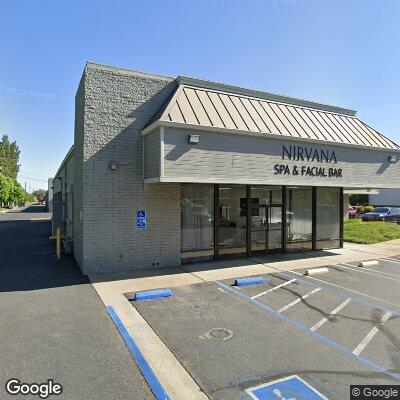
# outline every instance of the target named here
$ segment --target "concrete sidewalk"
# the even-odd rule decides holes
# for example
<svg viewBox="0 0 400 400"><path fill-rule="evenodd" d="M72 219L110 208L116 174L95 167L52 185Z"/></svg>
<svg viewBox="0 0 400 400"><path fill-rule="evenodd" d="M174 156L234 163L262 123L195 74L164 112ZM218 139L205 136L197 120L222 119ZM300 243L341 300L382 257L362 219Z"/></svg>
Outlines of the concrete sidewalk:
<svg viewBox="0 0 400 400"><path fill-rule="evenodd" d="M218 261L190 264L173 268L154 269L124 273L118 273L90 275L90 279L104 302L108 304L108 296L113 297L115 293L125 293L131 291L174 286L188 285L201 282L255 275L262 273L276 272L276 270L286 270L301 269L307 267L319 267L336 263L360 261L384 257L394 256L400 254L400 238L392 241L370 245L348 243L341 249L327 250L308 252L271 255L267 256L253 257L249 259L241 259Z"/></svg>
<svg viewBox="0 0 400 400"><path fill-rule="evenodd" d="M372 245L363 245L346 243L344 248L340 249L257 257L249 259L232 260L194 264L173 268L133 272L128 274L91 275L90 280L105 305L112 305L136 342L166 391L174 399L205 399L206 397L193 379L168 348L155 333L127 299L123 293L159 288L183 286L204 282L273 273L279 271L284 271L331 265L336 263L351 262L400 255L400 239Z"/></svg>

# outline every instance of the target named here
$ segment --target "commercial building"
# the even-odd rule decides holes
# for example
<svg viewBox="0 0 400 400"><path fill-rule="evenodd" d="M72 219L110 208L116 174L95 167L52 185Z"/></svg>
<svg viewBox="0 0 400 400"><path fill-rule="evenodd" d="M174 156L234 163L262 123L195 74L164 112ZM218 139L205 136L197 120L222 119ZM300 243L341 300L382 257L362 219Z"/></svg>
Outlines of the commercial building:
<svg viewBox="0 0 400 400"><path fill-rule="evenodd" d="M228 257L243 257L259 254L341 247L343 243L344 190L372 188L400 188L400 146L359 119L353 110L222 84L180 76L176 78L166 77L88 63L85 68L76 96L74 145L68 153L54 178L54 227L61 226L66 238L73 239L75 258L84 273L123 271L145 268L176 266L182 263Z"/></svg>
<svg viewBox="0 0 400 400"><path fill-rule="evenodd" d="M400 190L392 189L381 189L378 193L370 194L369 197L369 204L376 206L389 206L400 207Z"/></svg>
<svg viewBox="0 0 400 400"><path fill-rule="evenodd" d="M50 178L48 180L48 188L46 192L46 211L50 212L51 214L53 211L53 180L54 179Z"/></svg>

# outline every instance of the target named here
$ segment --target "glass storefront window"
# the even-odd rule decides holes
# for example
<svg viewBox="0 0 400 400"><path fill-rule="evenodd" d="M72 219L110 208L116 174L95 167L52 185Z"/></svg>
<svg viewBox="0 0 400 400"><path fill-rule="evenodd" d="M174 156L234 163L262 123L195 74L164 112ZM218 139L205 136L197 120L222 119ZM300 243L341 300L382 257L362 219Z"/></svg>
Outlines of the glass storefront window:
<svg viewBox="0 0 400 400"><path fill-rule="evenodd" d="M221 185L219 188L219 212L220 216L219 223L219 254L225 254L246 253L246 247L246 187L243 185Z"/></svg>
<svg viewBox="0 0 400 400"><path fill-rule="evenodd" d="M213 249L214 245L213 241L214 233L213 223L214 219L214 186L205 184L181 184L181 248L182 252L190 252L189 256L195 257L203 255L213 255Z"/></svg>
<svg viewBox="0 0 400 400"><path fill-rule="evenodd" d="M287 244L286 246L287 250L293 250L312 249L312 188L293 188L287 187L287 233L286 231L287 238Z"/></svg>
<svg viewBox="0 0 400 400"><path fill-rule="evenodd" d="M340 188L331 188L317 187L316 209L316 231L317 249L328 248L336 248L340 246Z"/></svg>
<svg viewBox="0 0 400 400"><path fill-rule="evenodd" d="M251 186L237 185L181 184L181 223L182 229L181 240L182 262L193 262L214 259L214 248L217 255L226 256L245 255L248 250L254 254L282 251L282 240L286 235L286 251L313 250L313 234L315 234L315 248L320 249L341 247L340 234L341 225L340 216L341 208L340 204L341 192L340 188L331 188L319 187L315 189L316 208L313 212L313 189L309 187L286 187L286 198L282 199L282 186ZM283 199L286 205L286 225L283 220ZM214 205L214 198L218 198L219 203ZM214 218L214 209L219 211ZM282 232L285 224L287 232ZM214 225L219 229L214 232ZM315 223L315 232L312 231ZM313 225L313 215L315 220Z"/></svg>

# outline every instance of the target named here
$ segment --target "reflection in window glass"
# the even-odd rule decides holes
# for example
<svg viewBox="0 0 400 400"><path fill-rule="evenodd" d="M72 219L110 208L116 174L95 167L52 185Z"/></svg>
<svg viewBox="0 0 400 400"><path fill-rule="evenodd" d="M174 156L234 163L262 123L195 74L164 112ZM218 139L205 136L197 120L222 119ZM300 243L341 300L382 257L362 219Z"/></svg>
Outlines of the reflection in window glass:
<svg viewBox="0 0 400 400"><path fill-rule="evenodd" d="M246 250L246 211L245 207L246 201L246 187L243 185L221 185L219 189L219 210L220 214L219 227L219 254L225 254L244 253Z"/></svg>
<svg viewBox="0 0 400 400"><path fill-rule="evenodd" d="M278 187L270 187L271 193L271 204L273 205L277 205L282 204L282 187L280 186L276 186Z"/></svg>
<svg viewBox="0 0 400 400"><path fill-rule="evenodd" d="M282 207L280 206L282 202L282 186L251 186L251 214L250 218L251 222L251 251L264 251L281 249L282 243L282 217L281 213Z"/></svg>
<svg viewBox="0 0 400 400"><path fill-rule="evenodd" d="M316 214L317 224L316 236L317 244L317 248L339 247L340 231L340 188L327 188L319 187L317 190L317 210Z"/></svg>
<svg viewBox="0 0 400 400"><path fill-rule="evenodd" d="M287 250L312 249L312 188L287 188Z"/></svg>
<svg viewBox="0 0 400 400"><path fill-rule="evenodd" d="M268 208L268 250L281 249L282 245L282 206L273 206Z"/></svg>
<svg viewBox="0 0 400 400"><path fill-rule="evenodd" d="M182 251L206 250L213 248L213 215L214 193L213 185L197 184L181 184L181 247Z"/></svg>

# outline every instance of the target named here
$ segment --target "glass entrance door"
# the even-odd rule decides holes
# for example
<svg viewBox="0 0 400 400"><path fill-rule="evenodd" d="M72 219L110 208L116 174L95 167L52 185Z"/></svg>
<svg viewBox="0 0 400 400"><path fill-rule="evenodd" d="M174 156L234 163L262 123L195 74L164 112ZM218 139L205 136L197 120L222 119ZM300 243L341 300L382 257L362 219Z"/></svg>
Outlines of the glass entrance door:
<svg viewBox="0 0 400 400"><path fill-rule="evenodd" d="M251 252L265 252L267 249L268 234L267 225L268 216L267 215L267 206L263 204L259 204L256 208L253 204L252 210L251 221Z"/></svg>
<svg viewBox="0 0 400 400"><path fill-rule="evenodd" d="M267 214L268 218L267 222L267 250L270 252L276 251L280 251L282 247L282 206L271 206L267 208L268 213Z"/></svg>
<svg viewBox="0 0 400 400"><path fill-rule="evenodd" d="M247 227L246 192L246 185L221 185L219 188L219 219L218 232L219 256L224 256L228 257L246 254L246 231Z"/></svg>
<svg viewBox="0 0 400 400"><path fill-rule="evenodd" d="M282 191L281 187L256 186L251 188L251 196L250 201L251 213L250 218L251 224L250 231L251 253L267 253L277 251L281 251L282 245Z"/></svg>
<svg viewBox="0 0 400 400"><path fill-rule="evenodd" d="M254 215L251 216L251 249L252 253L256 253L280 251L282 246L282 206L273 206L259 205L257 214L254 210Z"/></svg>

